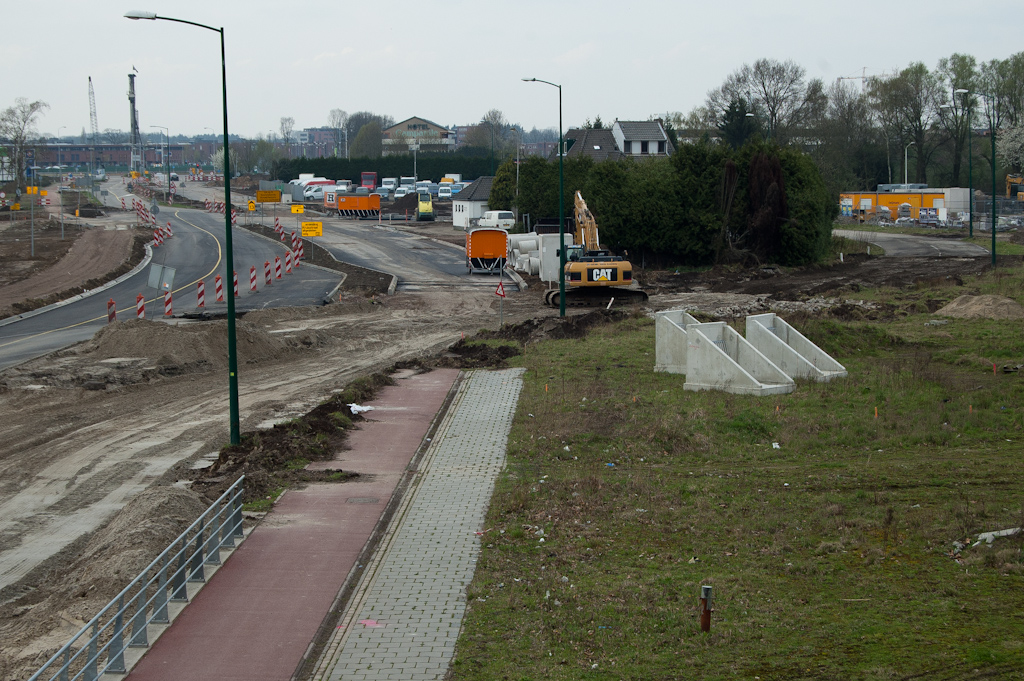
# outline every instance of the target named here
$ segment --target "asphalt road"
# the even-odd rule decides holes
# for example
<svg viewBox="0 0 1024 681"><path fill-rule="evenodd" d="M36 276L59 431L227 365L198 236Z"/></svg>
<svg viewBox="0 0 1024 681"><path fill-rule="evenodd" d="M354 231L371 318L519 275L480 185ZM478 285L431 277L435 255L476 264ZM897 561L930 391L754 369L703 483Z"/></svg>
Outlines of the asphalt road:
<svg viewBox="0 0 1024 681"><path fill-rule="evenodd" d="M147 286L153 263L175 268L172 290L173 311L177 314L198 311L197 282L205 281L205 310L212 314L226 312L227 303L216 303L215 274L224 275L224 223L222 215L182 209L171 212L163 211L158 217L161 225L171 221L174 236L154 249L151 263L132 276L97 294L0 324L0 369L91 338L107 321L107 301L114 299L119 320L133 319L136 314L136 295L145 295L146 319L162 319L164 311L163 292ZM337 286L341 278L338 273L304 265L269 286L265 284L264 263L284 256L285 247L278 243L236 227L232 235L235 271L239 273L240 295L236 300L236 312L272 307L317 305ZM257 292L249 291L249 266L257 266ZM224 281L225 295L230 293L231 283Z"/></svg>
<svg viewBox="0 0 1024 681"><path fill-rule="evenodd" d="M834 235L850 239L876 244L884 250L886 256L897 257L971 257L990 256L989 251L977 245L953 239L937 238L922 236L846 230L833 230Z"/></svg>

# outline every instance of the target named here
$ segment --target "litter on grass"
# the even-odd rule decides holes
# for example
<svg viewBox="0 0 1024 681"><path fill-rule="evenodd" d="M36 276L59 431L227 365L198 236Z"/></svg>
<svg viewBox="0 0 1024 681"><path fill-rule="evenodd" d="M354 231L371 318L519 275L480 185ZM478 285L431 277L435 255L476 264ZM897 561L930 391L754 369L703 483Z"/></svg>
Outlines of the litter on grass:
<svg viewBox="0 0 1024 681"><path fill-rule="evenodd" d="M355 403L351 403L347 405L350 409L353 414L358 414L371 411L375 408L371 406L362 406Z"/></svg>

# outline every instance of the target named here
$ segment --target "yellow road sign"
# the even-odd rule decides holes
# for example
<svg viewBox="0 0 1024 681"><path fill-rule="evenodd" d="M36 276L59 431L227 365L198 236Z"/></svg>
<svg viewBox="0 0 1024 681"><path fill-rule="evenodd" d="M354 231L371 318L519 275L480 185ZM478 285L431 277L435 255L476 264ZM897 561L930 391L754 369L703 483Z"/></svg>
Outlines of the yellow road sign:
<svg viewBox="0 0 1024 681"><path fill-rule="evenodd" d="M281 191L277 190L262 190L256 192L256 202L261 203L277 203L281 201Z"/></svg>
<svg viewBox="0 0 1024 681"><path fill-rule="evenodd" d="M14 203L12 206L12 210L13 210L17 211L21 209L20 203Z"/></svg>
<svg viewBox="0 0 1024 681"><path fill-rule="evenodd" d="M301 227L302 237L322 237L322 222L318 221L313 222L302 222Z"/></svg>
<svg viewBox="0 0 1024 681"><path fill-rule="evenodd" d="M41 196L47 196L48 192L45 190L41 190L40 193Z"/></svg>
<svg viewBox="0 0 1024 681"><path fill-rule="evenodd" d="M32 195L34 194L38 194L39 190L40 189L36 186L27 186L26 189L26 194Z"/></svg>
<svg viewBox="0 0 1024 681"><path fill-rule="evenodd" d="M248 200L248 211L253 213L256 209L256 202L252 200Z"/></svg>
<svg viewBox="0 0 1024 681"><path fill-rule="evenodd" d="M291 208L291 212L294 214L300 214L304 213L304 206L302 205L292 205Z"/></svg>

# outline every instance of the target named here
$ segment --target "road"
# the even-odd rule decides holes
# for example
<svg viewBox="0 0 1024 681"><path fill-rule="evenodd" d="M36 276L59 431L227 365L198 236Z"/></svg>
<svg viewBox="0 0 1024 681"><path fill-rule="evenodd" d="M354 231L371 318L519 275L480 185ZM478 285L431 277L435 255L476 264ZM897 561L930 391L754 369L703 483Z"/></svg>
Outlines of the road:
<svg viewBox="0 0 1024 681"><path fill-rule="evenodd" d="M897 257L973 257L990 256L989 251L977 245L952 239L851 230L833 230L834 235L849 239L869 242L883 248L886 256Z"/></svg>
<svg viewBox="0 0 1024 681"><path fill-rule="evenodd" d="M226 303L216 303L215 276L219 271L223 275L223 253L224 225L222 216L196 210L178 209L169 220L166 211L159 216L160 224L171 223L175 235L153 250L152 262L135 274L97 295L53 307L44 312L8 322L0 326L0 369L8 367L90 338L107 323L107 300L114 299L119 320L133 319L136 313L136 295L145 295L146 319L163 318L164 304L163 293L147 286L153 264L176 268L172 293L173 311L179 313L197 311L197 282L204 281L206 310L211 313L226 312ZM241 295L236 301L236 311L243 311L275 307L317 305L338 285L340 275L322 269L303 266L269 286L265 286L264 263L285 255L284 245L236 228L232 236L235 269L239 274ZM257 266L257 293L249 291L249 266ZM225 293L230 292L230 283L225 281Z"/></svg>

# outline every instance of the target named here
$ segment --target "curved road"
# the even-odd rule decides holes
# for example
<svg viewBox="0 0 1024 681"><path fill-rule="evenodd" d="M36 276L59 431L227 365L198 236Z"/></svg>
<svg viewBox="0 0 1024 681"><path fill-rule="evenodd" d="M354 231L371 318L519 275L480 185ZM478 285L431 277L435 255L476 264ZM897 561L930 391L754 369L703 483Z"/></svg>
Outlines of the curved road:
<svg viewBox="0 0 1024 681"><path fill-rule="evenodd" d="M897 257L978 257L991 255L989 251L977 245L953 239L940 238L912 235L871 232L852 230L833 230L834 235L853 240L863 241L876 244L884 250L886 256Z"/></svg>

